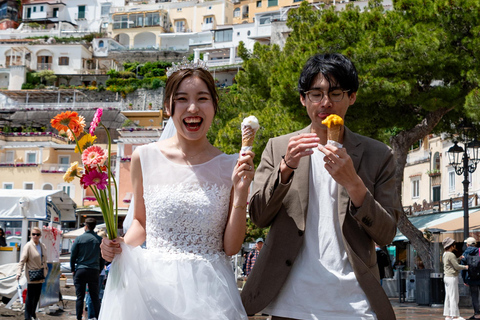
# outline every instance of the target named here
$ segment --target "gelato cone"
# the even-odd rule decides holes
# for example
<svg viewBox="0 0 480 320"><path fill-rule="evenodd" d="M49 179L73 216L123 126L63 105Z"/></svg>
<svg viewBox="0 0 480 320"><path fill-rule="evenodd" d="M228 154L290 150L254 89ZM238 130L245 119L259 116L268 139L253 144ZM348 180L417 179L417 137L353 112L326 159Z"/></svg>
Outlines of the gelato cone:
<svg viewBox="0 0 480 320"><path fill-rule="evenodd" d="M322 124L326 125L328 127L327 134L327 143L330 143L342 148L342 144L340 142L340 136L344 123L343 119L339 116L334 114L330 114L326 119L322 121Z"/></svg>
<svg viewBox="0 0 480 320"><path fill-rule="evenodd" d="M252 149L253 143L255 136L256 133L259 127L259 123L257 118L254 116L249 116L243 120L241 125L242 131L242 146L241 151L253 150Z"/></svg>

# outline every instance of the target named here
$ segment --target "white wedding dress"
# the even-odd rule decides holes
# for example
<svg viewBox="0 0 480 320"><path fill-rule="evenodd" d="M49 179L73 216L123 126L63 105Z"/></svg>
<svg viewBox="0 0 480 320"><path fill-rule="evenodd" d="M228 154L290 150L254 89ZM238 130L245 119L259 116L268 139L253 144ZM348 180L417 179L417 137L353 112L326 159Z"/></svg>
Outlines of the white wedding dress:
<svg viewBox="0 0 480 320"><path fill-rule="evenodd" d="M238 156L222 154L205 163L198 165L184 165L173 163L164 156L155 142L138 148L143 174L144 197L146 212L146 249L122 244L123 252L114 259L109 273L99 319L103 320L196 319L223 319L227 320L248 319L241 302L230 259L223 251L223 234L228 214L230 194L232 186L231 175Z"/></svg>

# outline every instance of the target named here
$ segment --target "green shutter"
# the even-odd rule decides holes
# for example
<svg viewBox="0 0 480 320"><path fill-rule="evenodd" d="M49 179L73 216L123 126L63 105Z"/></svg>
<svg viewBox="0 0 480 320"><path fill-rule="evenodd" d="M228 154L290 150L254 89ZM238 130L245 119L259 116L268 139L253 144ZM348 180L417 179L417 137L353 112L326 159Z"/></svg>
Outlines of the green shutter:
<svg viewBox="0 0 480 320"><path fill-rule="evenodd" d="M84 19L85 17L85 6L78 6L78 19Z"/></svg>

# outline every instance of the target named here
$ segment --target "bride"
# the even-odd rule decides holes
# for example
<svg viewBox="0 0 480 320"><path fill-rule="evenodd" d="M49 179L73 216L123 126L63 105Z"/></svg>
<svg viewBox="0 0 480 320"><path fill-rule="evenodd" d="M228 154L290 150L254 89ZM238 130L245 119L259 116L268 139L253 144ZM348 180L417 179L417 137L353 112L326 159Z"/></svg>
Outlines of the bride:
<svg viewBox="0 0 480 320"><path fill-rule="evenodd" d="M218 97L212 75L199 64L173 66L166 84L164 98L164 108L175 124L176 133L168 139L138 147L132 155L131 176L134 193L134 215L132 224L124 238L118 238L112 241L105 239L101 246L103 258L113 262L106 287L99 319L103 320L118 319L132 320L163 319L223 319L228 320L247 319L237 288L229 258L240 250L245 235L248 188L254 175L253 153L248 151L240 155L226 155L209 143L206 136L218 108ZM139 247L146 240L147 250Z"/></svg>

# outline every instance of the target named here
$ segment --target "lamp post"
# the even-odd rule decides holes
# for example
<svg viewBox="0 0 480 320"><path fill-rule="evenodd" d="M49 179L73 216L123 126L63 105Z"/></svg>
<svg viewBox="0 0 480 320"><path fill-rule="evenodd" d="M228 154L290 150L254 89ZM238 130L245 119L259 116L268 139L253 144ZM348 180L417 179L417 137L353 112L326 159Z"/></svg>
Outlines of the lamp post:
<svg viewBox="0 0 480 320"><path fill-rule="evenodd" d="M468 238L469 234L469 213L468 190L469 184L468 175L476 170L478 162L480 162L479 154L480 142L476 138L469 137L469 131L473 131L474 128L463 123L459 126L463 131L463 138L461 142L465 145L463 148L458 145L458 141L454 141L454 144L447 152L449 160L449 164L453 167L456 174L464 176L463 184L464 194L463 198L464 216L464 239Z"/></svg>

